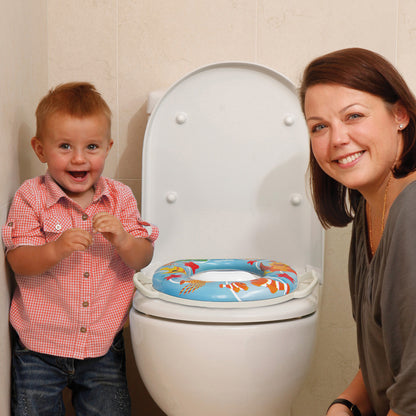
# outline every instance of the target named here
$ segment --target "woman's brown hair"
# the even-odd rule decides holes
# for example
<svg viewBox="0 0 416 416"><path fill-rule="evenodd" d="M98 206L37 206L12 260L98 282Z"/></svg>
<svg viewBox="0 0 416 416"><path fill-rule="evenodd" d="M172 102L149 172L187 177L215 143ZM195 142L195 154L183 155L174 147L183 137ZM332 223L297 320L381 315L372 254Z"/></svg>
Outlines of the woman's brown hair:
<svg viewBox="0 0 416 416"><path fill-rule="evenodd" d="M393 174L396 178L403 177L416 170L416 100L403 78L390 62L377 53L362 48L349 48L327 54L313 60L305 69L300 90L300 98L303 111L305 103L305 96L308 88L318 84L335 84L369 93L380 98L386 103L393 104L399 102L403 105L409 115L409 125L402 131L403 137L403 149L400 160L393 170ZM310 184L314 206L321 223L326 229L330 226L344 226L353 220L357 205L361 195L358 191L347 188L327 175L320 167L310 149L309 171L310 175Z"/></svg>

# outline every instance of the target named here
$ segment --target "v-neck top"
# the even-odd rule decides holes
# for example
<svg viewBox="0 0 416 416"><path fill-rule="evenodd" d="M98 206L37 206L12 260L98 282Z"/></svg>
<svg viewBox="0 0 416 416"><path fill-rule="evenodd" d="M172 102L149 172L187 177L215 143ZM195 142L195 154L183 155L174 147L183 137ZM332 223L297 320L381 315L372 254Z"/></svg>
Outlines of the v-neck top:
<svg viewBox="0 0 416 416"><path fill-rule="evenodd" d="M364 198L360 201L353 224L349 262L349 276L353 313L357 326L357 339L360 364L366 387L376 416L386 416L390 408L402 416L416 416L416 181L409 184L398 196L391 207L380 243L372 259L368 255L368 244L366 228L365 203Z"/></svg>

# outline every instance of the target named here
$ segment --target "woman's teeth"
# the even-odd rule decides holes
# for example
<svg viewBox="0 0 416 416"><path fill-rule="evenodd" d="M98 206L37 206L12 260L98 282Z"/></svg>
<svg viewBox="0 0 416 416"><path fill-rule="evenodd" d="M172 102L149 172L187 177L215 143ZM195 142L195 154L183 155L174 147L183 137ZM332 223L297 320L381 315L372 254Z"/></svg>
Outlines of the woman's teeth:
<svg viewBox="0 0 416 416"><path fill-rule="evenodd" d="M363 153L363 151L362 151L338 160L338 163L341 164L347 164L352 162L360 157Z"/></svg>

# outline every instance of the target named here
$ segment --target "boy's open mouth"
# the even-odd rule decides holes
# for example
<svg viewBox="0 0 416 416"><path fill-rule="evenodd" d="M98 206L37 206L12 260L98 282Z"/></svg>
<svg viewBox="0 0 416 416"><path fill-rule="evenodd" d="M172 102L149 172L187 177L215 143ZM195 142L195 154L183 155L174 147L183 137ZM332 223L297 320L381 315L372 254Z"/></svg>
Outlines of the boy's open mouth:
<svg viewBox="0 0 416 416"><path fill-rule="evenodd" d="M71 171L69 172L71 176L77 179L82 179L87 175L87 171Z"/></svg>

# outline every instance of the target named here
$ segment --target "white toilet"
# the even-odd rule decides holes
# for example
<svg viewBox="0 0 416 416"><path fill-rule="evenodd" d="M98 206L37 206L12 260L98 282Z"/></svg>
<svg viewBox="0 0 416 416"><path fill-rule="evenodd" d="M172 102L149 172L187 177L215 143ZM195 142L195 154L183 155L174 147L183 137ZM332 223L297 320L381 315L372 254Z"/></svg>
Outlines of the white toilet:
<svg viewBox="0 0 416 416"><path fill-rule="evenodd" d="M306 193L309 138L293 84L279 73L256 64L232 62L205 66L182 78L163 95L151 113L145 136L143 159L142 216L160 228L153 263L134 277L137 289L130 314L131 335L136 362L143 381L158 406L169 416L289 416L305 376L314 351L323 251L322 231Z"/></svg>

